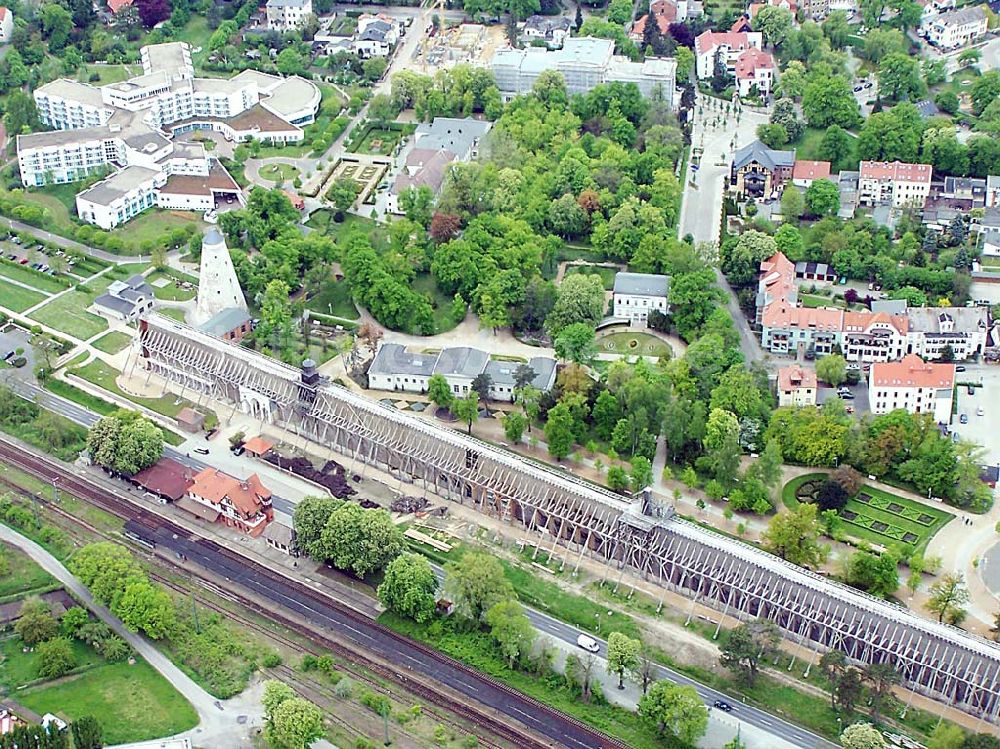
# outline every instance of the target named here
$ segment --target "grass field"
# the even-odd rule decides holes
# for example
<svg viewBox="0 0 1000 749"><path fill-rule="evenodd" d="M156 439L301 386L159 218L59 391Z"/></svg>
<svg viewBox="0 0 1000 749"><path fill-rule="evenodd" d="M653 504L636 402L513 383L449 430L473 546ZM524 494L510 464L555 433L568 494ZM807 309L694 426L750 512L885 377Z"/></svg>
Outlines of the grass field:
<svg viewBox="0 0 1000 749"><path fill-rule="evenodd" d="M32 291L16 285L0 280L0 305L15 312L22 312L31 307L45 300L46 296L38 292Z"/></svg>
<svg viewBox="0 0 1000 749"><path fill-rule="evenodd" d="M953 518L952 514L933 506L896 495L866 485L860 491L857 497L850 499L840 513L844 532L854 538L887 547L896 547L908 555L913 552L921 552L933 536ZM814 481L817 485L825 479L827 474L814 473L797 477L788 482L782 489L782 500L787 507L794 509L799 503L796 493L803 484Z"/></svg>
<svg viewBox="0 0 1000 749"><path fill-rule="evenodd" d="M411 285L412 290L418 293L427 295L431 301L435 326L435 333L439 334L455 328L460 321L453 319L451 308L453 299L448 297L440 291L430 273L421 273L416 275Z"/></svg>
<svg viewBox="0 0 1000 749"><path fill-rule="evenodd" d="M36 679L37 659L37 651L23 652L23 644L19 637L13 636L0 641L0 652L4 656L0 666L0 683L12 691ZM102 662L101 658L92 648L81 642L74 640L72 644L78 667L84 668L96 666Z"/></svg>
<svg viewBox="0 0 1000 749"><path fill-rule="evenodd" d="M299 170L293 165L282 163L272 163L262 166L259 170L260 176L271 181L277 182L290 181L295 179L299 174Z"/></svg>
<svg viewBox="0 0 1000 749"><path fill-rule="evenodd" d="M789 145L796 150L796 158L804 160L823 160L820 154L820 145L825 133L825 129L813 128L806 128L801 137L798 141ZM842 163L833 165L833 169L858 169L859 160L856 151L856 139L851 137L852 148L850 156L844 159ZM836 179L835 172L832 176Z"/></svg>
<svg viewBox="0 0 1000 749"><path fill-rule="evenodd" d="M597 341L598 351L602 353L611 353L623 355L636 355L660 357L672 355L672 348L667 342L647 333L618 332L599 337Z"/></svg>
<svg viewBox="0 0 1000 749"><path fill-rule="evenodd" d="M109 745L143 740L172 735L194 728L198 721L194 709L171 685L143 660L133 665L122 663L101 665L78 676L53 685L33 688L19 692L18 701L39 714L50 712L62 715L71 720L87 715L99 716L104 732L104 739Z"/></svg>
<svg viewBox="0 0 1000 749"><path fill-rule="evenodd" d="M359 314L353 302L347 282L343 280L339 281L331 279L322 288L319 293L308 300L305 307L316 312L327 314L351 320L359 319Z"/></svg>
<svg viewBox="0 0 1000 749"><path fill-rule="evenodd" d="M3 597L47 587L55 584L56 580L18 548L1 543L2 555L6 560L8 565L8 573L0 578L0 597Z"/></svg>
<svg viewBox="0 0 1000 749"><path fill-rule="evenodd" d="M804 307L811 308L830 307L843 308L842 298L827 297L820 295L814 295L806 293L800 293L799 298Z"/></svg>
<svg viewBox="0 0 1000 749"><path fill-rule="evenodd" d="M86 311L98 294L74 290L47 303L30 315L32 319L84 341L108 329L108 320Z"/></svg>
<svg viewBox="0 0 1000 749"><path fill-rule="evenodd" d="M185 310L178 308L163 308L156 311L159 312L158 313L182 323L185 323Z"/></svg>
<svg viewBox="0 0 1000 749"><path fill-rule="evenodd" d="M618 272L618 268L600 266L582 265L566 266L565 276L578 274L583 275L594 275L600 277L605 290L609 291L613 289L615 276Z"/></svg>
<svg viewBox="0 0 1000 749"><path fill-rule="evenodd" d="M124 227L117 231L127 236L128 241L138 244L146 240L154 241L160 239L162 235L178 227L186 227L200 222L199 214L191 212L174 212L153 208L147 210L127 223Z"/></svg>
<svg viewBox="0 0 1000 749"><path fill-rule="evenodd" d="M169 275L159 271L155 271L146 278L147 282L151 284L155 298L160 300L169 301L188 301L194 298L197 293L196 289L186 289L179 286L177 280ZM157 286L153 282L165 278L170 282L165 286Z"/></svg>
<svg viewBox="0 0 1000 749"><path fill-rule="evenodd" d="M94 64L85 66L78 76L79 81L97 86L120 82L142 73L141 66L130 67L125 65L107 64ZM91 75L96 73L100 78L96 81L91 81Z"/></svg>
<svg viewBox="0 0 1000 749"><path fill-rule="evenodd" d="M388 247L388 240L384 226L371 219L349 213L344 215L344 220L339 223L333 220L333 211L321 209L312 213L306 225L330 237L339 244L343 243L346 238L356 233L360 233L370 239L374 248L382 251Z"/></svg>
<svg viewBox="0 0 1000 749"><path fill-rule="evenodd" d="M34 271L28 267L4 259L0 264L0 275L11 280L30 286L39 291L52 294L58 293L64 290L70 285L69 281Z"/></svg>
<svg viewBox="0 0 1000 749"><path fill-rule="evenodd" d="M120 331L112 331L94 341L92 345L100 351L110 354L115 354L127 348L133 340L132 336Z"/></svg>

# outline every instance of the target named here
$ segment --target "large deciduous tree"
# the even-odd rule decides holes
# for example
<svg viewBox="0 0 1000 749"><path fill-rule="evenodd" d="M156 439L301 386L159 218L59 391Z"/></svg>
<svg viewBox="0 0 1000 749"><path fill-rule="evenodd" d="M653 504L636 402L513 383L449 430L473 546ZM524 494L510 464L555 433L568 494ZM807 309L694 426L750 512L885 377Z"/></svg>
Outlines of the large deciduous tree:
<svg viewBox="0 0 1000 749"><path fill-rule="evenodd" d="M485 612L485 619L490 628L491 635L498 645L503 656L507 659L509 667L513 669L516 663L522 662L529 656L536 637L536 631L520 603L512 598L494 604Z"/></svg>
<svg viewBox="0 0 1000 749"><path fill-rule="evenodd" d="M445 568L446 573L443 588L443 594L454 606L455 612L466 619L477 623L481 621L486 611L501 601L515 597L513 587L506 579L502 565L494 556L480 552L466 553L459 561L448 563Z"/></svg>
<svg viewBox="0 0 1000 749"><path fill-rule="evenodd" d="M619 632L613 632L608 636L607 645L607 666L608 672L618 676L618 689L624 689L624 678L627 673L633 673L639 664L639 656L642 645L641 641Z"/></svg>
<svg viewBox="0 0 1000 749"><path fill-rule="evenodd" d="M130 476L156 463L163 454L163 435L160 429L148 419L137 412L121 409L101 419L91 427L87 439L87 445L93 462L115 473Z"/></svg>
<svg viewBox="0 0 1000 749"><path fill-rule="evenodd" d="M574 323L585 323L592 327L596 325L605 314L605 294L602 280L596 275L574 274L565 278L559 286L555 304L545 320L546 327L551 335L556 336L566 327Z"/></svg>
<svg viewBox="0 0 1000 749"><path fill-rule="evenodd" d="M886 743L880 731L870 724L866 723L857 723L849 726L842 733L840 738L843 749L885 749Z"/></svg>
<svg viewBox="0 0 1000 749"><path fill-rule="evenodd" d="M741 625L731 631L721 652L720 663L726 668L733 672L735 676L748 685L753 685L759 672L761 662L773 654L781 641L781 636L777 625L772 621L765 619L758 619Z"/></svg>
<svg viewBox="0 0 1000 749"><path fill-rule="evenodd" d="M323 530L318 544L314 544L321 557L339 569L351 571L361 579L382 568L403 551L402 532L384 509L365 509L354 503L344 503L334 510Z"/></svg>
<svg viewBox="0 0 1000 749"><path fill-rule="evenodd" d="M811 504L800 504L794 511L781 513L772 518L763 536L764 545L766 549L786 560L802 566L815 568L824 561L828 550L819 543L819 524L817 520L817 508Z"/></svg>
<svg viewBox="0 0 1000 749"><path fill-rule="evenodd" d="M386 567L383 580L377 590L379 599L386 608L398 614L420 622L428 621L434 614L436 599L437 579L427 559L421 555L406 553L395 558Z"/></svg>
<svg viewBox="0 0 1000 749"><path fill-rule="evenodd" d="M693 686L678 685L668 681L656 681L639 701L638 710L640 717L653 726L657 733L662 736L671 736L686 745L694 745L705 733L708 723L708 710Z"/></svg>
<svg viewBox="0 0 1000 749"><path fill-rule="evenodd" d="M959 623L965 616L966 612L964 606L970 601L970 594L966 586L963 574L952 572L944 575L929 588L930 595L927 605L928 609L934 613L938 614L939 622L946 621L953 624Z"/></svg>

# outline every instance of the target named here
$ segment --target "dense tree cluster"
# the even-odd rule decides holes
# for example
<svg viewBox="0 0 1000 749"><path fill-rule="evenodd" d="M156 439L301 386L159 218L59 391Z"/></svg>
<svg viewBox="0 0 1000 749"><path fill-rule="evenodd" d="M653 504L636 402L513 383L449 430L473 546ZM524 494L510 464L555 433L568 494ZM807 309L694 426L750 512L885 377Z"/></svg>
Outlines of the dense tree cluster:
<svg viewBox="0 0 1000 749"><path fill-rule="evenodd" d="M163 433L153 422L138 412L121 409L97 421L88 432L87 445L92 461L113 473L130 476L156 463L163 454Z"/></svg>
<svg viewBox="0 0 1000 749"><path fill-rule="evenodd" d="M349 571L360 578L383 569L403 552L402 530L393 523L387 511L380 509L364 509L358 503L323 497L307 497L296 506L293 521L299 546L316 560L326 562L339 569Z"/></svg>

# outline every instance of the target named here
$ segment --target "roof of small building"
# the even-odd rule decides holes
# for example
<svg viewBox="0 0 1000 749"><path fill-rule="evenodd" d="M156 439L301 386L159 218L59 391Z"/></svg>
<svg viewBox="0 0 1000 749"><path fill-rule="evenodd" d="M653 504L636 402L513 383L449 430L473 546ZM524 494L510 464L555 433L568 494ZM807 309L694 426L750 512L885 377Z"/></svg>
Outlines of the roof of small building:
<svg viewBox="0 0 1000 749"><path fill-rule="evenodd" d="M439 355L438 353L430 354L407 351L406 347L400 344L392 343L382 343L368 370L368 374L401 375L416 375L429 377L434 371Z"/></svg>
<svg viewBox="0 0 1000 749"><path fill-rule="evenodd" d="M623 294L640 296L667 297L669 292L670 277L666 275L619 272L615 274L613 294Z"/></svg>
<svg viewBox="0 0 1000 749"><path fill-rule="evenodd" d="M891 315L904 315L907 310L907 303L905 299L889 299L887 300L872 300L870 307L871 311L875 313L881 312Z"/></svg>
<svg viewBox="0 0 1000 749"><path fill-rule="evenodd" d="M205 419L205 415L190 407L184 407L176 415L175 420L180 423L185 425L201 427L204 423Z"/></svg>
<svg viewBox="0 0 1000 749"><path fill-rule="evenodd" d="M220 511L209 507L190 498L185 496L175 502L176 506L208 522L213 523L217 521L220 515Z"/></svg>
<svg viewBox="0 0 1000 749"><path fill-rule="evenodd" d="M132 481L151 492L175 501L183 497L191 483L191 469L170 458L161 458L158 462L134 475Z"/></svg>
<svg viewBox="0 0 1000 749"><path fill-rule="evenodd" d="M524 21L524 30L532 30L548 34L558 30L569 31L573 24L569 18L561 16L545 16L536 14L531 16Z"/></svg>
<svg viewBox="0 0 1000 749"><path fill-rule="evenodd" d="M466 118L437 117L431 123L419 124L414 134L415 148L430 150L442 150L450 152L458 158L464 158L473 147L476 141L488 133L492 126L492 122Z"/></svg>
<svg viewBox="0 0 1000 749"><path fill-rule="evenodd" d="M742 79L751 79L756 77L756 71L763 69L774 69L775 65L773 57L767 52L752 47L742 53L737 60L735 67L735 77Z"/></svg>
<svg viewBox="0 0 1000 749"><path fill-rule="evenodd" d="M434 374L460 376L473 378L485 371L490 355L481 350L469 347L444 348L439 355L434 368Z"/></svg>
<svg viewBox="0 0 1000 749"><path fill-rule="evenodd" d="M778 370L778 375L777 384L779 392L786 392L800 388L817 388L817 377L815 371L796 364L788 367L783 367Z"/></svg>
<svg viewBox="0 0 1000 749"><path fill-rule="evenodd" d="M222 310L207 321L198 327L201 330L216 337L221 337L225 334L233 331L242 326L251 319L246 309L235 307L230 307Z"/></svg>
<svg viewBox="0 0 1000 749"><path fill-rule="evenodd" d="M485 372L489 374L494 385L511 386L515 384L514 375L516 369L523 363L491 358L486 367ZM527 364L536 373L530 385L535 388L541 390L547 389L556 365L556 360L546 357L533 357Z"/></svg>
<svg viewBox="0 0 1000 749"><path fill-rule="evenodd" d="M934 24L959 26L965 24L983 21L988 19L986 13L982 7L978 6L973 6L942 13L934 19Z"/></svg>
<svg viewBox="0 0 1000 749"><path fill-rule="evenodd" d="M282 545L291 547L295 543L296 535L294 528L280 522L275 521L268 524L262 535L265 539Z"/></svg>
<svg viewBox="0 0 1000 749"><path fill-rule="evenodd" d="M246 451L258 456L262 456L268 452L274 447L273 443L258 435L249 439L244 442L243 446Z"/></svg>
<svg viewBox="0 0 1000 749"><path fill-rule="evenodd" d="M914 354L909 354L897 362L876 362L871 365L871 381L874 386L892 387L953 388L955 375L955 364L926 362Z"/></svg>
<svg viewBox="0 0 1000 749"><path fill-rule="evenodd" d="M166 182L160 189L160 194L170 194L208 196L214 191L240 192L239 186L221 163L213 159L207 176L199 175L175 174L168 177Z"/></svg>
<svg viewBox="0 0 1000 749"><path fill-rule="evenodd" d="M733 168L739 169L753 162L758 163L772 171L780 167L793 167L795 160L795 152L790 150L777 150L769 148L758 139L737 150L733 158Z"/></svg>
<svg viewBox="0 0 1000 749"><path fill-rule="evenodd" d="M831 173L831 166L830 162L824 161L802 160L796 160L793 166L793 170L792 174L793 180L814 180L825 179L829 180Z"/></svg>
<svg viewBox="0 0 1000 749"><path fill-rule="evenodd" d="M116 295L105 293L95 298L93 305L104 308L127 316L132 313L136 306L135 302Z"/></svg>

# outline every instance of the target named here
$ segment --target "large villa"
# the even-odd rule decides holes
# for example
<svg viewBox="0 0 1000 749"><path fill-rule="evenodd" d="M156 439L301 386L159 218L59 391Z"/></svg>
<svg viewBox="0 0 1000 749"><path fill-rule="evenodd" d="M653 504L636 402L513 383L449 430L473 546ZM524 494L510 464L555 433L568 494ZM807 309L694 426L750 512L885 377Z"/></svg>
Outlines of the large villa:
<svg viewBox="0 0 1000 749"><path fill-rule="evenodd" d="M112 174L75 197L79 218L107 230L121 225L151 206L177 210L208 211L220 200L243 200L239 186L217 160L198 143L173 141L176 136L195 130L214 130L230 141L243 142L252 138L277 144L302 141L303 127L313 122L321 100L319 88L301 77L280 77L247 69L229 79L195 78L188 43L176 42L142 47L143 74L126 81L98 87L62 78L35 89L34 96L41 121L54 130L16 136L21 183L29 187L73 182L110 169Z"/></svg>

